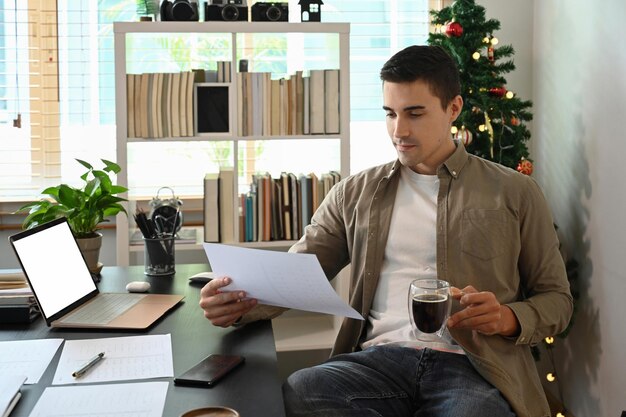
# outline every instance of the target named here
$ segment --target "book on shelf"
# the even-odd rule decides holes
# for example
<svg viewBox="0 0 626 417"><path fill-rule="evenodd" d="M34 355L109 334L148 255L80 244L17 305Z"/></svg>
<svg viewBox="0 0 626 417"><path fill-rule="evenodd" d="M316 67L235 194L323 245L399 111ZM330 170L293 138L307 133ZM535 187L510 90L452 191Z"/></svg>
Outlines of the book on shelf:
<svg viewBox="0 0 626 417"><path fill-rule="evenodd" d="M263 123L262 134L266 136L271 135L271 119L272 115L271 102L271 90L272 86L271 81L271 73L265 72L263 75L262 85L263 95Z"/></svg>
<svg viewBox="0 0 626 417"><path fill-rule="evenodd" d="M253 84L254 82L252 73L247 72L244 73L245 81L245 90L242 92L245 96L244 102L246 107L244 113L246 116L244 120L246 136L253 135L253 119L255 111L254 105L253 90Z"/></svg>
<svg viewBox="0 0 626 417"><path fill-rule="evenodd" d="M171 82L172 84L171 89L172 89L170 98L171 104L170 102L172 124L171 129L172 137L181 137L180 122L181 115L180 110L180 99L181 77L182 73L176 72L172 74Z"/></svg>
<svg viewBox="0 0 626 417"><path fill-rule="evenodd" d="M246 79L245 72L239 72L236 74L238 87L237 90L237 131L239 135L243 136L247 136L244 121L247 115L247 108L245 102L246 98L244 92L246 88L245 85Z"/></svg>
<svg viewBox="0 0 626 417"><path fill-rule="evenodd" d="M134 102L135 86L135 74L126 74L127 100L127 136L131 138L135 138L135 116L134 112L135 106Z"/></svg>
<svg viewBox="0 0 626 417"><path fill-rule="evenodd" d="M325 123L324 119L325 115L325 97L324 93L325 81L325 70L310 70L309 102L310 118L309 124L310 130L310 134L325 134Z"/></svg>
<svg viewBox="0 0 626 417"><path fill-rule="evenodd" d="M280 80L280 93L279 104L280 108L279 121L279 135L288 135L289 116L288 112L289 100L289 80L284 78Z"/></svg>
<svg viewBox="0 0 626 417"><path fill-rule="evenodd" d="M311 133L310 128L310 77L306 76L308 77L303 77L303 134L307 135Z"/></svg>
<svg viewBox="0 0 626 417"><path fill-rule="evenodd" d="M282 198L282 183L281 178L272 179L270 178L273 187L272 202L271 206L272 216L271 221L272 225L272 229L271 240L281 240L285 239L283 224L282 209L283 205Z"/></svg>
<svg viewBox="0 0 626 417"><path fill-rule="evenodd" d="M280 104L281 98L280 91L281 79L273 79L270 81L271 85L270 91L271 90L270 106L271 110L270 121L270 135L278 135L280 132L280 110L281 112Z"/></svg>
<svg viewBox="0 0 626 417"><path fill-rule="evenodd" d="M133 108L134 116L134 137L141 137L141 98L142 78L142 74L132 74L134 79L134 85L133 102L134 110Z"/></svg>
<svg viewBox="0 0 626 417"><path fill-rule="evenodd" d="M171 73L162 73L163 80L162 85L163 87L161 95L161 111L162 133L162 137L171 137Z"/></svg>
<svg viewBox="0 0 626 417"><path fill-rule="evenodd" d="M140 121L140 133L139 137L145 138L149 137L148 128L148 111L149 95L150 73L145 73L141 74L140 81L140 103L139 107Z"/></svg>
<svg viewBox="0 0 626 417"><path fill-rule="evenodd" d="M187 87L189 76L189 72L182 72L180 77L179 96L179 128L181 137L189 136L187 129L187 91Z"/></svg>
<svg viewBox="0 0 626 417"><path fill-rule="evenodd" d="M292 226L291 217L291 200L290 193L291 183L290 178L288 173L282 172L280 176L282 192L282 204L281 209L283 220L284 236L286 240L292 240L292 235L291 230Z"/></svg>
<svg viewBox="0 0 626 417"><path fill-rule="evenodd" d="M186 95L186 99L185 103L186 107L186 128L187 136L194 136L194 102L193 98L194 90L195 78L196 74L191 71L187 73Z"/></svg>
<svg viewBox="0 0 626 417"><path fill-rule="evenodd" d="M298 190L298 180L294 173L289 173L290 184L291 214L291 236L294 240L300 238L299 215L298 215L300 208L299 209Z"/></svg>
<svg viewBox="0 0 626 417"><path fill-rule="evenodd" d="M324 76L325 80L324 91L325 129L325 134L338 134L340 131L340 120L339 85L340 87L339 78L339 69L327 69Z"/></svg>
<svg viewBox="0 0 626 417"><path fill-rule="evenodd" d="M301 229L302 236L304 233L304 229L310 222L312 214L312 179L311 175L305 175L303 174L299 176L301 195Z"/></svg>
<svg viewBox="0 0 626 417"><path fill-rule="evenodd" d="M296 87L295 108L296 116L296 120L295 135L304 135L304 84L303 71L296 71L295 78Z"/></svg>
<svg viewBox="0 0 626 417"><path fill-rule="evenodd" d="M149 113L148 118L149 122L148 131L148 137L153 138L159 138L162 133L162 129L160 127L160 106L159 97L162 86L162 78L160 73L150 73L149 76L150 79L148 88L149 90Z"/></svg>
<svg viewBox="0 0 626 417"><path fill-rule="evenodd" d="M235 197L234 190L236 178L234 168L230 167L224 167L219 169L219 208L220 232L221 242L226 243L230 243L235 241L234 229L235 223L235 208L234 203Z"/></svg>
<svg viewBox="0 0 626 417"><path fill-rule="evenodd" d="M220 193L219 187L220 183L220 175L217 173L207 173L204 178L204 198L203 207L204 229L204 242L220 242L220 213L219 211L220 203L219 199Z"/></svg>

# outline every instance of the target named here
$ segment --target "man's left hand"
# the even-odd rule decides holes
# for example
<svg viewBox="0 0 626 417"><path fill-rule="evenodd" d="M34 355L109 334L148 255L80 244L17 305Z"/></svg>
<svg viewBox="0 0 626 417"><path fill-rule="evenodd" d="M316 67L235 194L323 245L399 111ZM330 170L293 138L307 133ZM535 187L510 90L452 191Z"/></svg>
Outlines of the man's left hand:
<svg viewBox="0 0 626 417"><path fill-rule="evenodd" d="M458 299L463 309L450 317L448 321L448 327L451 329L470 329L486 335L494 335L499 334L505 336L516 336L519 332L519 323L514 313L509 307L500 304L496 298L494 293L486 291L480 292L476 290L473 286L467 286L461 290L454 288L451 289L452 297Z"/></svg>

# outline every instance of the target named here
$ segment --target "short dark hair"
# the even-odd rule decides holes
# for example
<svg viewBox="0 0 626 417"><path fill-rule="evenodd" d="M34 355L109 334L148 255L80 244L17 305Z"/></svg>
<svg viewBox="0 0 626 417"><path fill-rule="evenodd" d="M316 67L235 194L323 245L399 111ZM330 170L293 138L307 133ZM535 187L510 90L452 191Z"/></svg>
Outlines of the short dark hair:
<svg viewBox="0 0 626 417"><path fill-rule="evenodd" d="M438 46L412 45L396 53L384 64L380 72L380 77L383 82L407 83L419 80L426 82L429 86L432 93L440 99L441 105L445 109L452 99L460 94L461 89L458 69L452 57L442 48Z"/></svg>

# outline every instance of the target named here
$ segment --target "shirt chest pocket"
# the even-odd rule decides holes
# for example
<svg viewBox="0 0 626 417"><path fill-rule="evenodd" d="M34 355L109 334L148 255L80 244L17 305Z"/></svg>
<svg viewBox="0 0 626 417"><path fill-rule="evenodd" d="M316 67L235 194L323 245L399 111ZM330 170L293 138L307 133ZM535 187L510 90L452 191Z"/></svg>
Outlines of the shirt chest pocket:
<svg viewBox="0 0 626 417"><path fill-rule="evenodd" d="M514 223L505 210L468 209L463 212L461 235L461 249L465 253L484 260L489 260L504 254L514 238L512 234L514 227Z"/></svg>

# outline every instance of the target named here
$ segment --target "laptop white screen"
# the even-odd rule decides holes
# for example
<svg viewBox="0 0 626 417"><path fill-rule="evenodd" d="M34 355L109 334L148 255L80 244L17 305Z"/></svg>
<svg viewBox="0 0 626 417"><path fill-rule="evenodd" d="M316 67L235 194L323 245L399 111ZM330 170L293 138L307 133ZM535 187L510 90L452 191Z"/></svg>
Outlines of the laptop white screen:
<svg viewBox="0 0 626 417"><path fill-rule="evenodd" d="M67 222L63 222L12 242L33 290L46 317L50 317L96 289L95 284L77 245Z"/></svg>

